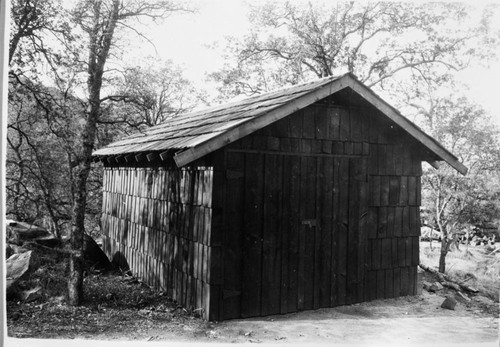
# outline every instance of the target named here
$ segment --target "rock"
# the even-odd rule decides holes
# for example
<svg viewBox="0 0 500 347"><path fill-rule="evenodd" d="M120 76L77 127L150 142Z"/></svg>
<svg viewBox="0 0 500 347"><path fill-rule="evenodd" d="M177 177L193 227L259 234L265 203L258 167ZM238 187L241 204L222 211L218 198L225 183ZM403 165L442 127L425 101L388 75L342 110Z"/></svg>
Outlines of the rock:
<svg viewBox="0 0 500 347"><path fill-rule="evenodd" d="M51 248L57 248L62 246L62 240L53 236L48 236L50 237L39 237L34 239L35 242L43 246Z"/></svg>
<svg viewBox="0 0 500 347"><path fill-rule="evenodd" d="M30 290L22 291L19 296L21 300L22 300L25 302L31 302L41 298L42 294L42 287L39 286L35 288Z"/></svg>
<svg viewBox="0 0 500 347"><path fill-rule="evenodd" d="M33 251L29 251L23 253L15 254L8 258L6 262L6 287L7 297L10 298L17 295L18 290L17 287L17 283L38 268L39 264L38 260Z"/></svg>
<svg viewBox="0 0 500 347"><path fill-rule="evenodd" d="M14 251L10 245L11 244L7 244L6 247L5 253L6 255L6 259L8 259L13 253L14 255Z"/></svg>
<svg viewBox="0 0 500 347"><path fill-rule="evenodd" d="M478 296L473 296L472 300L476 302L478 302L486 305L490 305L494 302L492 300L486 297L481 295L476 295Z"/></svg>
<svg viewBox="0 0 500 347"><path fill-rule="evenodd" d="M427 281L423 281L423 289L427 290L425 291L430 291L432 285L433 284Z"/></svg>
<svg viewBox="0 0 500 347"><path fill-rule="evenodd" d="M13 252L13 254L26 253L24 252L30 251L27 248L21 247L17 245L13 244L9 244L9 245Z"/></svg>
<svg viewBox="0 0 500 347"><path fill-rule="evenodd" d="M455 310L455 307L457 303L457 300L452 297L447 297L443 302L441 305L441 308L443 308L451 310Z"/></svg>
<svg viewBox="0 0 500 347"><path fill-rule="evenodd" d="M50 236L50 233L44 228L33 225L27 223L21 222L10 221L7 225L6 232L7 230L7 239L12 243L20 245L25 241L30 240L37 238L46 236Z"/></svg>
<svg viewBox="0 0 500 347"><path fill-rule="evenodd" d="M431 286L429 290L429 291L434 292L435 292L439 291L443 289L443 286L438 282L434 282Z"/></svg>
<svg viewBox="0 0 500 347"><path fill-rule="evenodd" d="M471 301L471 300L470 298L459 291L457 293L459 296L467 301Z"/></svg>
<svg viewBox="0 0 500 347"><path fill-rule="evenodd" d="M108 270L112 268L111 263L106 255L96 243L91 236L85 234L84 236L83 249L84 259L88 267L91 268L103 270Z"/></svg>

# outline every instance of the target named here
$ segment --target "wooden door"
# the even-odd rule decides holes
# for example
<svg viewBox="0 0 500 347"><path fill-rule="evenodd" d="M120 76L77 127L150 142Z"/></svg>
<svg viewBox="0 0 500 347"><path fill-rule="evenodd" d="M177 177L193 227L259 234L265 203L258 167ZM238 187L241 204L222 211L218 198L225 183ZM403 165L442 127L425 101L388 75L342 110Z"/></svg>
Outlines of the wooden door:
<svg viewBox="0 0 500 347"><path fill-rule="evenodd" d="M362 209L359 202L364 198L359 189L367 189L360 181L363 174L361 160L357 158L318 156L281 155L249 153L239 153L240 157L235 160L244 162L242 175L234 174L232 183L228 183L228 199L232 201L228 207L232 211L225 243L224 318L261 316L341 305L358 301L362 291L362 252L358 248L361 244L359 219ZM239 223L241 234L236 230Z"/></svg>

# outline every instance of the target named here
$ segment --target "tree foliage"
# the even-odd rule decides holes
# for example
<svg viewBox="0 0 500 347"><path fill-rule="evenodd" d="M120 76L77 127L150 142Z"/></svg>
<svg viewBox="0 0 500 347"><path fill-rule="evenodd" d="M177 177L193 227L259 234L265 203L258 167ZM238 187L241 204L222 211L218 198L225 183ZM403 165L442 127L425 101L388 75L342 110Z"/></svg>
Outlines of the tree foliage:
<svg viewBox="0 0 500 347"><path fill-rule="evenodd" d="M491 120L481 108L473 104L464 97L456 98L450 96L444 99L436 99L431 109L426 115L429 132L453 153L457 153L458 159L470 169L465 177L445 165L438 170L430 169L423 173L423 204L431 213L432 223L436 225L442 234L442 243L439 267L441 272L446 271L445 258L451 247L464 230L473 226L481 226L496 223L500 226L500 130L492 124Z"/></svg>
<svg viewBox="0 0 500 347"><path fill-rule="evenodd" d="M123 73L122 83L116 87L115 91L106 98L114 102L111 109L104 112L99 122L103 124L116 124L123 128L122 123L128 126L123 129L126 133L133 131L141 131L145 128L160 124L169 118L193 108L204 96L196 90L190 81L183 77L182 70L170 61L149 60L144 61L138 66L126 67Z"/></svg>
<svg viewBox="0 0 500 347"><path fill-rule="evenodd" d="M138 101L140 95L151 97L152 90L141 92L142 85L128 81L116 72L119 65L116 60L112 69L107 69L108 64L120 51L117 43L128 33L143 35L133 27L139 19L156 22L177 11L187 11L186 6L169 1L107 0L81 0L71 10L63 9L58 1L17 0L12 7L12 28L9 57L10 65L9 130L9 180L8 184L10 212L16 217L35 219L47 214L55 226L57 235L70 230L73 251L70 258L70 273L68 286L70 303L77 304L82 300L82 254L83 234L89 231L89 214L98 214L100 176L92 171L91 154L98 140L110 141L112 136L120 132L121 119L113 119L112 112L115 101L111 92L120 88L127 94L123 101ZM144 114L137 114L134 121L151 125L152 118L141 120ZM183 80L178 72L171 75L178 81ZM168 84L164 84L163 95L168 96ZM164 109L154 111L159 118L163 113ZM157 103L156 107L164 107L167 101ZM161 75L157 75L157 80L161 82Z"/></svg>
<svg viewBox="0 0 500 347"><path fill-rule="evenodd" d="M421 4L390 2L358 2L322 3L269 2L252 7L250 17L253 29L242 39L228 38L226 57L228 61L225 68L210 77L219 82L223 97L230 97L241 93L252 94L314 78L319 78L349 71L370 87L391 87L403 80L414 79L408 86L424 88L430 83L438 83L443 74L464 68L472 57L483 59L490 56L493 36L489 35L489 24L487 15L474 27L459 25L451 32L447 25L467 22L468 9L464 4L448 3L425 3ZM490 44L482 46L480 51L470 48L472 43L481 42L488 39Z"/></svg>

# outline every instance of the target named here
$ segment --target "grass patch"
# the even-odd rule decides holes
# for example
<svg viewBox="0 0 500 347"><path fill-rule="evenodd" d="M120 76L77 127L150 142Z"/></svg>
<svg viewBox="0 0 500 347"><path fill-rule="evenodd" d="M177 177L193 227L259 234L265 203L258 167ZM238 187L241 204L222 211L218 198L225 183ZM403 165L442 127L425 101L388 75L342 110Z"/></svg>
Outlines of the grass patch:
<svg viewBox="0 0 500 347"><path fill-rule="evenodd" d="M484 295L499 303L500 273L500 253L490 254L492 249L485 246L470 246L467 251L465 246L461 246L459 250L453 249L446 257L446 274L458 283L462 283L476 288ZM420 242L420 259L421 263L431 267L438 268L440 252L440 244L433 243L434 249L431 250L428 242Z"/></svg>

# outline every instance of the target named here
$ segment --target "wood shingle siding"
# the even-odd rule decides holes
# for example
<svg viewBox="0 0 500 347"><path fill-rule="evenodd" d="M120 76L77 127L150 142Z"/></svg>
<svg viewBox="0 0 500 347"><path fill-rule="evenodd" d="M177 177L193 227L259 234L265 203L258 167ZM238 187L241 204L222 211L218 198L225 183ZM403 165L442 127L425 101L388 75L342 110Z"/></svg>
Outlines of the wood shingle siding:
<svg viewBox="0 0 500 347"><path fill-rule="evenodd" d="M212 192L213 170L207 167L194 167L189 169L128 167L109 166L104 169L103 184L103 207L102 214L103 248L122 269L132 269L134 274L152 286L166 290L167 294L184 306L203 309L208 312L209 298L203 295L204 290L209 292L211 284L215 283L211 276L209 259L213 252L210 240L212 209Z"/></svg>

